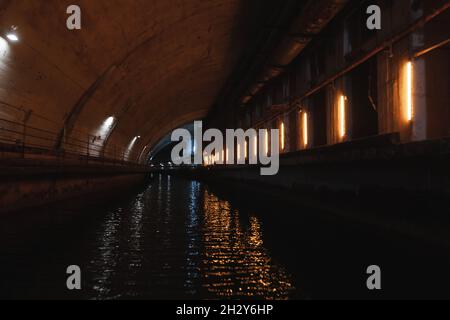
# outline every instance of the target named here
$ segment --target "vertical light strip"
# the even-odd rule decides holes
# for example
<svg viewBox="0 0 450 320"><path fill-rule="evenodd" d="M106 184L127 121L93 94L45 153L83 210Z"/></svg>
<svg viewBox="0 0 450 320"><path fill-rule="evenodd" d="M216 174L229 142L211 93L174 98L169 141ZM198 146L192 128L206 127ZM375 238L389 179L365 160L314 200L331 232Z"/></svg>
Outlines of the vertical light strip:
<svg viewBox="0 0 450 320"><path fill-rule="evenodd" d="M249 158L248 157L248 143L246 139L245 144L245 159Z"/></svg>
<svg viewBox="0 0 450 320"><path fill-rule="evenodd" d="M303 114L303 137L304 147L307 147L309 143L308 130L308 114L309 113L305 112Z"/></svg>
<svg viewBox="0 0 450 320"><path fill-rule="evenodd" d="M340 96L339 105L339 135L342 140L345 137L346 133L346 113L345 96L343 95Z"/></svg>
<svg viewBox="0 0 450 320"><path fill-rule="evenodd" d="M413 77L412 62L409 61L406 66L407 83L406 87L407 87L406 97L407 109L407 120L412 122L413 118L413 96L412 98Z"/></svg>
<svg viewBox="0 0 450 320"><path fill-rule="evenodd" d="M240 153L241 149L240 151L241 146L239 143L237 146L237 160L239 163L241 155Z"/></svg>
<svg viewBox="0 0 450 320"><path fill-rule="evenodd" d="M281 150L284 150L285 148L285 127L284 122L281 122Z"/></svg>
<svg viewBox="0 0 450 320"><path fill-rule="evenodd" d="M254 138L254 149L253 151L255 159L257 158L258 154L257 155L258 145L258 139L257 134Z"/></svg>
<svg viewBox="0 0 450 320"><path fill-rule="evenodd" d="M266 128L265 132L265 136L264 134L265 139L264 144L265 144L265 148L264 150L267 157L269 153L269 142L268 131Z"/></svg>

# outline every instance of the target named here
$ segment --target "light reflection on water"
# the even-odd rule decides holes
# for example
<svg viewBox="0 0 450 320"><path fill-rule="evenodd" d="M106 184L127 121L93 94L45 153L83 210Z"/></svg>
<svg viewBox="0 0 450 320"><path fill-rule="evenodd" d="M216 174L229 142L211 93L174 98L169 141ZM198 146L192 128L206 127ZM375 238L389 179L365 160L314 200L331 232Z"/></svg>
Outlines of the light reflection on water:
<svg viewBox="0 0 450 320"><path fill-rule="evenodd" d="M258 193L242 195L239 191L223 190L219 187L213 191L202 183L159 176L144 190L133 190L114 199L93 196L2 217L0 228L0 299L220 299L224 298L297 299L370 299L383 297L389 299L440 299L448 297L450 260L447 247L432 245L411 238L384 232L328 215L314 209L262 198ZM384 268L383 283L386 283L381 296L366 289L366 269L375 262ZM66 268L73 264L81 266L83 290L75 292L66 289Z"/></svg>
<svg viewBox="0 0 450 320"><path fill-rule="evenodd" d="M97 230L89 249L91 257L88 270L90 280L88 287L92 288L90 298L101 299L134 298L196 298L215 299L234 298L287 299L293 288L290 277L283 269L273 262L263 244L261 223L255 215L244 217L226 201L220 199L210 192L199 182L178 180L168 177L160 177L143 193L138 195L128 208L119 208L107 214Z"/></svg>
<svg viewBox="0 0 450 320"><path fill-rule="evenodd" d="M256 216L250 216L249 226L244 229L240 220L240 214L238 210L233 210L228 202L221 200L206 190L204 190L204 225L203 238L204 250L202 254L203 264L202 274L204 279L204 285L210 293L219 298L250 298L273 299L286 299L293 288L288 274L281 268L273 263L268 253L263 245L261 225Z"/></svg>
<svg viewBox="0 0 450 320"><path fill-rule="evenodd" d="M200 280L200 249L201 238L199 230L200 230L200 224L198 212L200 205L198 200L200 196L200 184L193 180L190 185L188 206L189 210L186 225L187 240L186 253L186 264L185 266L186 278L184 286L188 295L196 295L197 292L196 285Z"/></svg>

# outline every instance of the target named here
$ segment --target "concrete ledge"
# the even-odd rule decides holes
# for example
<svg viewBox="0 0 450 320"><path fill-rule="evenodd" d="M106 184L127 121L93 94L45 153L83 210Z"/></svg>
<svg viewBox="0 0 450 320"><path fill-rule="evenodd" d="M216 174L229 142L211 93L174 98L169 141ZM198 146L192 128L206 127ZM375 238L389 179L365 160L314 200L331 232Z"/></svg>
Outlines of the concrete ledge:
<svg viewBox="0 0 450 320"><path fill-rule="evenodd" d="M217 166L167 171L171 174L178 174L230 189L242 194L257 194L256 199L271 199L309 205L342 218L387 229L450 246L450 237L448 233L450 218L448 211L450 204L450 157L448 140L436 140L404 145L387 143L375 146L370 144L361 144L351 149L351 143L339 148L323 148L290 154L283 156L279 173L275 176L261 176L258 166Z"/></svg>
<svg viewBox="0 0 450 320"><path fill-rule="evenodd" d="M132 188L144 182L148 170L144 167L136 166L117 166L93 164L89 165L69 165L52 161L40 161L25 159L16 159L14 160L0 161L0 213L15 211L64 200L74 197L86 195L93 196L97 193L111 193L118 192Z"/></svg>
<svg viewBox="0 0 450 320"><path fill-rule="evenodd" d="M385 190L396 190L401 193L423 193L448 196L450 192L450 139L445 139L405 144L398 144L398 134L392 134L336 145L285 154L281 156L279 173L274 176L260 176L260 166L245 165L237 166L222 165L192 168L182 168L166 169L161 172L180 172L195 177L214 178L214 180L251 182L255 184L271 186L288 190L328 190L336 192L345 191L358 195L362 189Z"/></svg>

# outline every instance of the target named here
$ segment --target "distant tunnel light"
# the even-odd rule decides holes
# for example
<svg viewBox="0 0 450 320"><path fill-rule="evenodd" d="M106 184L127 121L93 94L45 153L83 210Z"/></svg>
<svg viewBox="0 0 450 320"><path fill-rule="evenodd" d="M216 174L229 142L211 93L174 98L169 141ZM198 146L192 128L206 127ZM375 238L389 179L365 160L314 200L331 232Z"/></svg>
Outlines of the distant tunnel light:
<svg viewBox="0 0 450 320"><path fill-rule="evenodd" d="M303 139L304 147L307 147L309 143L308 128L308 114L309 113L305 112L303 114Z"/></svg>
<svg viewBox="0 0 450 320"><path fill-rule="evenodd" d="M413 68L412 63L410 60L406 65L406 82L407 80L406 89L406 96L407 120L412 122L413 118Z"/></svg>
<svg viewBox="0 0 450 320"><path fill-rule="evenodd" d="M280 130L281 140L281 150L284 150L285 148L285 127L284 122L281 122Z"/></svg>
<svg viewBox="0 0 450 320"><path fill-rule="evenodd" d="M15 42L19 41L19 39L17 35L12 33L7 34L6 36L10 41Z"/></svg>
<svg viewBox="0 0 450 320"><path fill-rule="evenodd" d="M137 142L141 137L139 136L135 136L131 141L127 147L125 157L126 155L126 159L128 160L133 149Z"/></svg>
<svg viewBox="0 0 450 320"><path fill-rule="evenodd" d="M141 160L144 155L145 151L147 150L148 146L144 146L139 157L139 162Z"/></svg>
<svg viewBox="0 0 450 320"><path fill-rule="evenodd" d="M343 95L341 95L339 101L339 135L342 140L345 137L346 133L346 97Z"/></svg>

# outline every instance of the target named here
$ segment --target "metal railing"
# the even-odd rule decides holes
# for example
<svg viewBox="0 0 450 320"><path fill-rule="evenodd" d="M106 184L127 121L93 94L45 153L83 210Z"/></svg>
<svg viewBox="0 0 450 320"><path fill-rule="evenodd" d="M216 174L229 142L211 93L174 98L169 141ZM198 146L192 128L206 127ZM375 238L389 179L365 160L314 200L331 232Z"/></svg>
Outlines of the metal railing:
<svg viewBox="0 0 450 320"><path fill-rule="evenodd" d="M79 161L101 163L111 165L137 165L136 163L132 163L127 160L128 155L125 146L109 145L105 146L105 141L100 137L74 130L74 134L78 137L64 137L60 148L56 148L60 136L59 132L49 130L27 125L26 122L18 122L2 118L0 118L0 158L11 158L11 154L15 154L18 157L26 157L41 156L56 157L60 159L75 159Z"/></svg>

